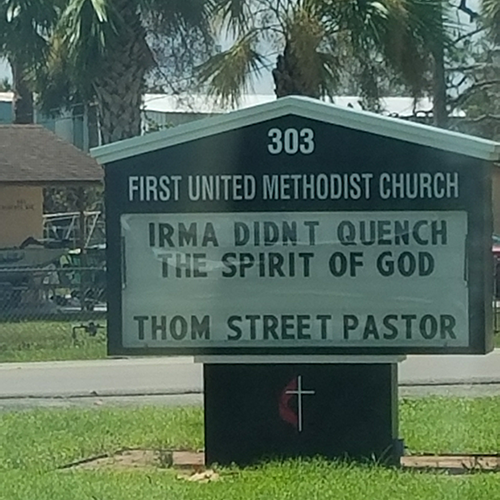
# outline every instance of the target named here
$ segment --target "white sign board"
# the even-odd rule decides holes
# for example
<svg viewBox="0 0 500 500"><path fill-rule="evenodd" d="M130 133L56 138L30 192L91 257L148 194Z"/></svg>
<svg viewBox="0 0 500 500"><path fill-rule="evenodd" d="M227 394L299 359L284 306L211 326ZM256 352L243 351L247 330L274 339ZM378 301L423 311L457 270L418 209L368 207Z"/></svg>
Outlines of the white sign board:
<svg viewBox="0 0 500 500"><path fill-rule="evenodd" d="M469 345L468 290L466 262L467 213L463 211L378 212L285 212L243 213L123 214L121 218L124 258L122 302L123 346L127 348L246 347L312 347L316 349L338 347L465 347Z"/></svg>

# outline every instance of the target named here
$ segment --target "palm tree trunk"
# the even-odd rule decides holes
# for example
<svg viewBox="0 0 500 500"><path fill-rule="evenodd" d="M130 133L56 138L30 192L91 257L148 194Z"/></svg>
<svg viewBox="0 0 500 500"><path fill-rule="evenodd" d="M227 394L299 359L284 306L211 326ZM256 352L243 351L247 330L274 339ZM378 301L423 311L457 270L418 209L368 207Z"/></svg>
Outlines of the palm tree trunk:
<svg viewBox="0 0 500 500"><path fill-rule="evenodd" d="M432 84L433 94L433 122L435 126L442 128L448 128L447 94L445 63L445 57L444 42L438 38L433 44L431 50L433 61L433 80ZM440 26L440 30L444 32L443 14L441 10L438 21Z"/></svg>
<svg viewBox="0 0 500 500"><path fill-rule="evenodd" d="M9 61L11 68L13 79L13 90L14 96L12 104L13 116L13 124L30 124L34 123L34 110L33 95L24 78L24 69L20 63L15 60L15 58L10 57Z"/></svg>
<svg viewBox="0 0 500 500"><path fill-rule="evenodd" d="M276 67L272 71L273 78L275 85L275 93L278 98L290 95L306 96L316 98L320 98L320 90L318 82L317 82L304 72L293 52L290 42L287 42L283 55L278 55Z"/></svg>
<svg viewBox="0 0 500 500"><path fill-rule="evenodd" d="M442 128L448 128L449 124L447 106L447 94L446 79L444 55L444 48L442 44L440 44L433 49L433 60L434 64L433 73L433 121L435 126Z"/></svg>
<svg viewBox="0 0 500 500"><path fill-rule="evenodd" d="M115 7L120 13L123 19L123 24L128 28L119 30L119 34L108 51L109 56L104 65L105 72L94 79L93 84L96 94L102 144L113 142L140 135L141 131L141 107L146 73L153 63L153 59L145 39L145 33L136 7L137 3L126 0L115 0Z"/></svg>

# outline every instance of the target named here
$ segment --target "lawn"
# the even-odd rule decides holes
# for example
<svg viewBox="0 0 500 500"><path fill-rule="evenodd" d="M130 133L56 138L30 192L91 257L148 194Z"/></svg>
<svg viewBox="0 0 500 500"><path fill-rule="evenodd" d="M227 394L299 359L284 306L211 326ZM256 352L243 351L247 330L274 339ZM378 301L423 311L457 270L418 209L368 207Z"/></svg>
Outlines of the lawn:
<svg viewBox="0 0 500 500"><path fill-rule="evenodd" d="M86 321L34 321L0 322L0 362L46 361L88 359L101 359L106 357L106 321L103 319L94 321L105 328L98 330L97 336L91 336L82 330L78 330L76 342L72 339L73 326L90 323ZM495 341L496 347L500 347L500 334L495 334Z"/></svg>
<svg viewBox="0 0 500 500"><path fill-rule="evenodd" d="M96 499L116 500L215 499L331 499L362 500L409 499L422 500L471 499L478 500L499 498L500 474L482 473L460 476L451 476L441 473L418 473L373 465L356 465L319 460L270 463L247 469L228 468L219 470L221 481L205 484L188 482L177 478L177 472L167 468L117 471L109 470L58 470L61 466L83 458L113 452L123 448L186 449L199 449L203 442L202 410L198 408L100 408L84 410L32 410L0 413L0 499L18 500L35 499L39 500ZM428 398L401 400L401 434L411 452L488 453L500 451L500 398Z"/></svg>
<svg viewBox="0 0 500 500"><path fill-rule="evenodd" d="M72 339L73 327L89 322L74 321L34 321L0 322L0 362L48 361L57 360L90 359L100 359L106 357L106 328L99 329L94 337L78 329L76 336L76 341ZM105 320L95 320L94 322L105 327Z"/></svg>

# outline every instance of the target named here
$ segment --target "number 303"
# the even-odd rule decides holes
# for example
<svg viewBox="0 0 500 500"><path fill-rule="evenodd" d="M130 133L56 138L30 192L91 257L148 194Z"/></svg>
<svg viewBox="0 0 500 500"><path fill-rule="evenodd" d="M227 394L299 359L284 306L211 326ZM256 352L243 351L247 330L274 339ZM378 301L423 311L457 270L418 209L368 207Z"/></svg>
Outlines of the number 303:
<svg viewBox="0 0 500 500"><path fill-rule="evenodd" d="M286 154L293 155L299 152L302 154L309 154L313 153L315 148L314 139L314 131L309 128L304 128L299 131L294 128L287 128L284 132L278 128L273 128L268 131L268 136L271 141L268 145L268 149L269 153L274 155L282 153L284 151Z"/></svg>

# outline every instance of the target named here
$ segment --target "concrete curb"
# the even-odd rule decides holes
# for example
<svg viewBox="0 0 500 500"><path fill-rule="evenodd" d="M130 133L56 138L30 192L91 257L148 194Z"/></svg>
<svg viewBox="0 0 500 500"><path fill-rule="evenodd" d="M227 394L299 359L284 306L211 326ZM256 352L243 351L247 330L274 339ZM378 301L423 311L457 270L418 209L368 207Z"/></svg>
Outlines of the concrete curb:
<svg viewBox="0 0 500 500"><path fill-rule="evenodd" d="M159 390L143 391L108 391L72 392L50 393L24 394L21 393L17 394L0 395L0 401L4 400L21 399L71 399L94 398L128 397L161 396L178 396L203 394L202 390L198 388L190 388L188 389Z"/></svg>
<svg viewBox="0 0 500 500"><path fill-rule="evenodd" d="M153 397L157 396L161 397L195 395L203 395L203 389L194 387L192 388L158 390L141 390L133 391L109 390L84 392L36 393L17 393L0 395L0 401L20 399L67 399L114 398ZM424 388L428 387L437 388L451 388L481 386L485 387L490 386L500 386L500 379L496 380L477 379L465 382L454 380L432 381L409 381L399 384L399 388Z"/></svg>

